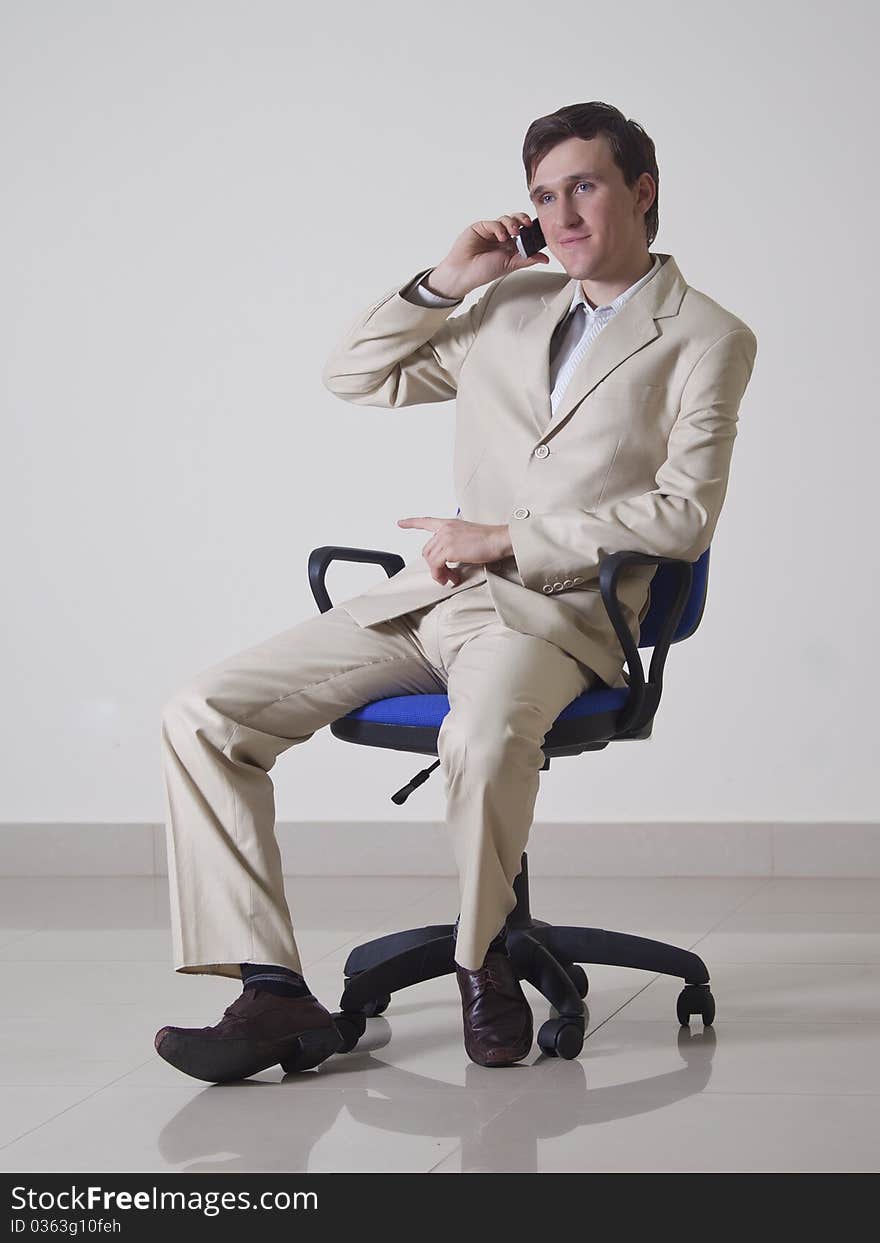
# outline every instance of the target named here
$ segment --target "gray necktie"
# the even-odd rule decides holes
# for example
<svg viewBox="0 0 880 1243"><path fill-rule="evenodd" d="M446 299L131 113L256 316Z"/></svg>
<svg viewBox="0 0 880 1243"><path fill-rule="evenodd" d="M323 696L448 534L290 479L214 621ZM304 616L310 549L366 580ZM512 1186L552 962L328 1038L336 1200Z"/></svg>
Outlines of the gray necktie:
<svg viewBox="0 0 880 1243"><path fill-rule="evenodd" d="M564 320L558 325L550 351L550 388L551 394L555 386L562 359L568 357L571 349L580 339L584 329L584 321L586 310L585 302L579 302Z"/></svg>

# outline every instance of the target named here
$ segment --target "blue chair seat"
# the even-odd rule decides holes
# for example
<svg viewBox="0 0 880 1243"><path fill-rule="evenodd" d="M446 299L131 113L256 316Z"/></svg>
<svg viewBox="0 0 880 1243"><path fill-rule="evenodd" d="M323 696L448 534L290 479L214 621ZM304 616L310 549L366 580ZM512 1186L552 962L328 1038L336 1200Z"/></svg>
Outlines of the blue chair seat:
<svg viewBox="0 0 880 1243"><path fill-rule="evenodd" d="M405 726L439 728L450 707L447 695L419 693L387 697L366 704L348 713L344 719L364 721L391 726ZM572 701L557 717L557 721L578 719L596 714L617 711L623 707L628 694L628 688L612 689L603 687L584 692Z"/></svg>
<svg viewBox="0 0 880 1243"><path fill-rule="evenodd" d="M335 736L345 741L437 756L438 737L441 725L450 708L448 696L444 694L417 693L382 698L359 707L332 723L330 729ZM619 717L629 694L628 688L611 689L603 685L583 693L570 703L557 717L544 738L545 766L549 766L546 756L575 754L604 747L615 734Z"/></svg>

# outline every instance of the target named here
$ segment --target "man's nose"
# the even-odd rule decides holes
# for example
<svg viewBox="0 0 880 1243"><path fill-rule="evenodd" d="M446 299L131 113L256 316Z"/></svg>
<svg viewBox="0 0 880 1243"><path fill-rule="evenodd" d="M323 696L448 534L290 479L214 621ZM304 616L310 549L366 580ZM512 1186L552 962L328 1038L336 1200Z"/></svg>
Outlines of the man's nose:
<svg viewBox="0 0 880 1243"><path fill-rule="evenodd" d="M582 223L582 219L578 211L571 207L560 212L557 218L557 231L560 232L570 233L579 227Z"/></svg>

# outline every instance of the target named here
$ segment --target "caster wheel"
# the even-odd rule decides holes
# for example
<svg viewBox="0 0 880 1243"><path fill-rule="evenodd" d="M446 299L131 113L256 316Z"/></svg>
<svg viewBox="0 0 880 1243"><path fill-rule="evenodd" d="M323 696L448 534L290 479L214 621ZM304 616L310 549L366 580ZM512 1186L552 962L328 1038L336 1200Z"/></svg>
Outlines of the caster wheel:
<svg viewBox="0 0 880 1243"><path fill-rule="evenodd" d="M715 1002L708 984L687 984L677 999L676 1008L678 1020L682 1026L689 1026L690 1015L699 1014L702 1018L704 1027L712 1025L715 1015Z"/></svg>
<svg viewBox="0 0 880 1243"><path fill-rule="evenodd" d="M566 966L566 971L579 995L582 999L587 996L589 987L588 977L582 967L576 963L571 963Z"/></svg>
<svg viewBox="0 0 880 1243"><path fill-rule="evenodd" d="M549 1056L557 1056L567 1060L575 1059L582 1050L584 1038L583 1024L567 1018L559 1017L545 1021L540 1028L538 1034L538 1044L542 1051Z"/></svg>
<svg viewBox="0 0 880 1243"><path fill-rule="evenodd" d="M384 994L366 1003L363 1007L362 1013L367 1017L374 1017L383 1013L389 1007L391 1000L391 994ZM360 974L360 971L345 977L345 982L346 986Z"/></svg>
<svg viewBox="0 0 880 1243"><path fill-rule="evenodd" d="M352 1051L356 1046L360 1038L364 1034L366 1027L366 1017L362 1012L348 1011L341 1011L333 1014L333 1019L343 1043L338 1052L345 1053Z"/></svg>

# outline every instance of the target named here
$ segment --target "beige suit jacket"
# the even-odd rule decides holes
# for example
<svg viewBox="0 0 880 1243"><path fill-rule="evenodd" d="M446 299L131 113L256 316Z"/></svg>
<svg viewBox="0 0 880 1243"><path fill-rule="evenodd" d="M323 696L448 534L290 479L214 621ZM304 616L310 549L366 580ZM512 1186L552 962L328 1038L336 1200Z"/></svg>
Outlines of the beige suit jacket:
<svg viewBox="0 0 880 1243"><path fill-rule="evenodd" d="M725 496L740 404L754 366L758 341L746 323L686 282L672 256L660 253L661 268L606 324L580 361L552 418L549 383L550 337L568 312L576 285L566 274L527 268L496 279L466 311L454 315L455 307L420 307L402 295L430 269L389 290L355 320L324 366L323 383L332 393L353 404L391 408L456 399L454 486L462 520L509 525L514 556L486 565L462 565L463 582L454 586L436 584L423 557L341 605L362 627L385 621L486 581L498 614L508 627L551 641L598 673L608 686L623 686L624 655L599 593L599 559L622 549L696 561L710 544ZM635 641L650 603L650 582L656 567L633 567L620 577L619 599Z"/></svg>

